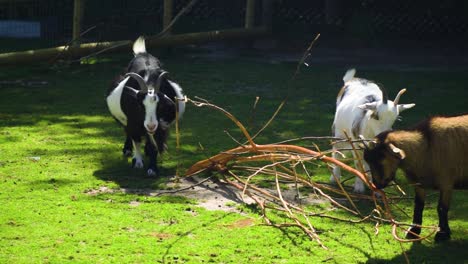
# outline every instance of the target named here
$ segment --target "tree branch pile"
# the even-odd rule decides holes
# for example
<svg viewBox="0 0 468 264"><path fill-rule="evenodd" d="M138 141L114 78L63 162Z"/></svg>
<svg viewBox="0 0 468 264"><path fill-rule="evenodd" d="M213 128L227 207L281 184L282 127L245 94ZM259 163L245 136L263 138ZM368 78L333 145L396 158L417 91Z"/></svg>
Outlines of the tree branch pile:
<svg viewBox="0 0 468 264"><path fill-rule="evenodd" d="M185 98L189 102L199 107L208 107L222 112L237 125L247 140L244 144L237 142L239 146L235 148L223 151L218 154L194 164L189 168L185 175L187 177L204 172L217 172L223 181L241 191L243 197L248 196L257 204L261 211L266 224L282 228L291 227L296 227L300 229L311 239L317 242L321 247L326 248L319 237L319 233L312 220L315 217L324 217L335 220L350 223L369 221L375 223L376 235L382 223L390 223L393 228L393 236L400 242L412 242L425 239L438 230L432 226L433 232L427 236L410 240L400 238L397 233L398 229L405 230L409 225L395 220L390 207L391 201L383 191L378 189L370 182L365 174L336 159L329 156L330 152L324 152L290 144L270 144L262 145L256 144L243 124L231 114L222 108L204 101L196 101ZM366 195L350 193L339 183L336 187L317 182L312 175L312 169L324 165L328 167L337 166L362 179L371 191L372 195ZM328 208L300 205L302 193L308 193L318 199L328 201L332 209ZM373 202L375 208L366 214L362 213L355 204L355 199L367 199ZM285 216L290 221L283 223L277 223L269 217L272 210ZM331 214L331 210L342 210L352 216L344 219ZM291 186L297 193L293 199L285 198L284 194L287 190L291 190ZM269 184L271 187L261 187Z"/></svg>

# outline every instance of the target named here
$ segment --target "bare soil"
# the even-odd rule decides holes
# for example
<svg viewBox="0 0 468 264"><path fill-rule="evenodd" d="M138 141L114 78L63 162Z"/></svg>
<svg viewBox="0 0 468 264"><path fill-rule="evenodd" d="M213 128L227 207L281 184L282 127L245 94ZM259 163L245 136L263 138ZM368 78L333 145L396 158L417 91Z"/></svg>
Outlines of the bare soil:
<svg viewBox="0 0 468 264"><path fill-rule="evenodd" d="M243 195L241 191L226 183L220 180L212 181L210 179L200 184L204 180L197 177L187 178L182 178L170 177L167 183L168 190L140 189L131 189L127 188L115 189L104 187L87 191L86 194L91 195L96 195L102 193L110 193L119 192L153 196L169 195L185 197L197 201L197 205L208 210L220 210L228 212L233 212L242 213L238 205L245 204L253 204L256 202L247 195ZM283 189L281 194L284 199L290 202L305 204L312 204L323 203L324 200L314 196L302 197L299 202L297 198L297 191L292 183L287 188ZM278 191L272 189L264 189L276 196ZM130 202L130 206L139 206L138 202Z"/></svg>

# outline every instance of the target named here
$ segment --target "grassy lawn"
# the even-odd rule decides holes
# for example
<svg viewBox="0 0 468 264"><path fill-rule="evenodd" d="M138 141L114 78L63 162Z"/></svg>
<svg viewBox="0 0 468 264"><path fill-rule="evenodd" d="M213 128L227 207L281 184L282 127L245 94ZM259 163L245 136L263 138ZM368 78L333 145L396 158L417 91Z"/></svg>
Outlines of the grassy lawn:
<svg viewBox="0 0 468 264"><path fill-rule="evenodd" d="M0 80L46 81L47 85L0 84L0 263L200 263L204 262L229 263L404 263L401 244L394 240L388 226L382 226L376 237L372 222L352 225L314 217L314 224L323 232L319 235L329 250L324 250L297 229L281 230L263 225L259 212L244 207L245 214L206 210L197 206L196 201L180 197L156 197L118 192L104 193L92 192L100 188L164 188L167 178L147 178L143 170L130 170L130 162L122 158L123 131L110 116L105 105L104 94L112 78L126 66L130 56L114 56L90 65L79 65L61 68L37 67L2 67ZM336 94L340 87L346 67L313 65L304 69L292 85L287 85L296 67L296 63L270 61L245 54L236 58L212 59L190 56L161 57L165 67L191 98L198 96L224 108L236 116L253 132L262 127L291 88L288 102L274 121L256 140L259 145L298 137L330 135ZM358 68L358 75L384 83L392 98L400 88L408 87L408 92L401 98L404 103L416 102L416 107L404 113L402 122L397 123L396 127L408 126L431 114L451 114L465 112L468 95L468 79L464 70L448 71L444 69L402 70L368 67ZM237 145L224 131L243 141L236 126L218 111L188 105L181 127L181 149L176 151L174 134L169 141L169 151L162 159L163 175L181 174L195 162ZM467 192L459 192L454 195L449 217L452 231L452 241L444 244L434 244L433 239L417 244L403 244L412 263L462 263L467 260L468 219ZM436 195L430 195L426 205L424 224L437 225ZM318 170L314 176L321 181L327 181L329 176L326 170ZM412 203L410 199L399 204L408 214L412 215ZM261 98L254 114L251 109L257 95ZM410 222L410 218L401 213L401 221Z"/></svg>

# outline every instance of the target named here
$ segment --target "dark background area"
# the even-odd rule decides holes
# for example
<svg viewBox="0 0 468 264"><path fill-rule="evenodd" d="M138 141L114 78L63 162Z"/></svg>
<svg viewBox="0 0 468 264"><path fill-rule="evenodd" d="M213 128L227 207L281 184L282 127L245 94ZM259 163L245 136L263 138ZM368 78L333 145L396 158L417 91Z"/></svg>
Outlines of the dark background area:
<svg viewBox="0 0 468 264"><path fill-rule="evenodd" d="M464 50L468 39L468 1L460 0L443 1L435 0L398 0L388 1L366 0L299 0L293 1L273 0L272 38L283 48L295 49L298 44L302 49L304 40L311 40L318 33L322 33L321 42L328 46L345 47L389 47L402 46L419 48L432 47L450 50ZM154 35L162 30L163 0L106 0L92 1L88 0L85 7L83 30L92 29L82 37L84 42L134 39L140 35ZM35 39L39 46L51 46L64 45L71 40L73 9L73 0L28 0L18 1L0 1L0 21L28 21L40 23L40 38ZM190 12L181 18L173 29L173 33L198 32L243 27L246 4L245 0L222 1L214 0L199 0ZM2 45L0 52L13 51L29 47L34 43L29 41L29 45ZM174 14L183 8L190 0L175 0ZM263 1L256 1L257 7L256 21L260 24Z"/></svg>

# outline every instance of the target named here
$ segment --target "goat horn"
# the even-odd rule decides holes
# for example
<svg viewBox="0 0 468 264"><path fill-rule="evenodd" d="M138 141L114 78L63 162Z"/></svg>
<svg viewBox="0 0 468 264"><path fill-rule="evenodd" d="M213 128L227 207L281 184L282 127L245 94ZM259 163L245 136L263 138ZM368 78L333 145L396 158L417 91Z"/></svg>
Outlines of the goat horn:
<svg viewBox="0 0 468 264"><path fill-rule="evenodd" d="M137 81L140 87L140 90L146 92L148 91L148 88L146 83L142 77L138 74L133 72L129 72L124 76L128 77L127 76L131 77Z"/></svg>
<svg viewBox="0 0 468 264"><path fill-rule="evenodd" d="M369 140L365 138L364 137L363 135L359 135L359 139L361 140L362 144L363 145L365 149L370 149L374 148L376 143L377 143L375 139L373 140Z"/></svg>
<svg viewBox="0 0 468 264"><path fill-rule="evenodd" d="M385 88L382 84L375 84L378 86L382 93L382 98L383 104L387 104L388 100L388 96L387 92Z"/></svg>
<svg viewBox="0 0 468 264"><path fill-rule="evenodd" d="M406 92L406 88L402 89L401 89L396 96L394 102L395 107L398 103L402 94Z"/></svg>
<svg viewBox="0 0 468 264"><path fill-rule="evenodd" d="M366 140L363 135L359 135L359 139L361 140L361 144L358 145L362 148L369 149L369 147L366 141Z"/></svg>
<svg viewBox="0 0 468 264"><path fill-rule="evenodd" d="M162 71L159 76L157 80L155 90L159 92L161 84L161 83L163 79L162 77L163 77L169 73L166 71Z"/></svg>

